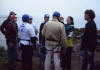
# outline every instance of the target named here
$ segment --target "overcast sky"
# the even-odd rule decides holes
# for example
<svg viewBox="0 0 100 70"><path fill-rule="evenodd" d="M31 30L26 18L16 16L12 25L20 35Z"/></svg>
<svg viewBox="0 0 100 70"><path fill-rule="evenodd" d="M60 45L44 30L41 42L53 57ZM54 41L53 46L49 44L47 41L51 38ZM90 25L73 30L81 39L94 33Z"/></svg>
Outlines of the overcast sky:
<svg viewBox="0 0 100 70"><path fill-rule="evenodd" d="M42 16L46 13L49 13L51 15L54 11L58 11L61 12L62 16L67 16L72 15L70 16L75 16L80 17L78 16L82 17L85 10L88 9L93 9L96 13L97 16L100 16L100 0L0 0L0 15L4 15L4 16L9 14L10 11L15 11L18 15L19 16L20 16L26 13L31 15L34 16Z"/></svg>
<svg viewBox="0 0 100 70"><path fill-rule="evenodd" d="M50 15L51 17L54 11L59 11L64 18L67 18L67 16L71 16L74 17L75 27L80 28L85 27L85 24L83 24L87 22L85 21L84 20L84 11L87 9L93 9L95 12L97 17L96 18L96 23L98 28L100 29L100 23L99 25L100 21L100 0L0 0L0 14L1 18L3 16L8 16L10 11L12 11L16 12L18 17L20 17L24 14L28 14L32 16L33 16L34 22L39 28L39 26L41 23L42 21L43 23L43 17L45 13L51 14ZM20 20L18 20L18 23L22 23L20 21L21 21L21 17ZM3 20L1 21L0 22L0 23L4 21Z"/></svg>

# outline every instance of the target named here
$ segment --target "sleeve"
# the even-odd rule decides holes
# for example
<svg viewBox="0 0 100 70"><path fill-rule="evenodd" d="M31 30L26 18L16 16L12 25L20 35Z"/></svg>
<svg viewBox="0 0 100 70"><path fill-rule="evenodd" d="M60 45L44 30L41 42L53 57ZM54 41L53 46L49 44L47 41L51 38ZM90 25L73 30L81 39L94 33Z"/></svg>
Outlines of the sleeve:
<svg viewBox="0 0 100 70"><path fill-rule="evenodd" d="M0 27L1 32L5 35L5 30L6 22L8 21L5 20Z"/></svg>
<svg viewBox="0 0 100 70"><path fill-rule="evenodd" d="M41 33L45 38L46 29L46 25L44 25L44 26L41 32L43 33Z"/></svg>
<svg viewBox="0 0 100 70"><path fill-rule="evenodd" d="M33 37L37 37L35 35L35 31L33 27L31 26L30 25L29 32L30 36Z"/></svg>
<svg viewBox="0 0 100 70"><path fill-rule="evenodd" d="M41 40L42 36L42 34L43 24L40 25L39 34L39 40Z"/></svg>
<svg viewBox="0 0 100 70"><path fill-rule="evenodd" d="M63 27L61 27L60 33L61 35L60 39L60 43L62 47L67 47L67 38L66 33L64 25Z"/></svg>
<svg viewBox="0 0 100 70"><path fill-rule="evenodd" d="M36 26L37 25L33 25L33 26L35 30L35 34L37 35L38 34L38 30Z"/></svg>

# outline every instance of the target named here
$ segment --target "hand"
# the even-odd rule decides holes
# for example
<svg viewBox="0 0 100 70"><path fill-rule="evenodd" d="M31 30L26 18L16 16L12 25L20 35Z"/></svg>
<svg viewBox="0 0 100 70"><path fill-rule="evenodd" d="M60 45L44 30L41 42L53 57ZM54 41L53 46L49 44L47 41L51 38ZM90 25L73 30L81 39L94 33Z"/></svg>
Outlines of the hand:
<svg viewBox="0 0 100 70"><path fill-rule="evenodd" d="M92 52L90 51L88 51L88 56L92 56Z"/></svg>
<svg viewBox="0 0 100 70"><path fill-rule="evenodd" d="M9 42L8 45L9 48L13 48L14 46L15 45L11 42Z"/></svg>

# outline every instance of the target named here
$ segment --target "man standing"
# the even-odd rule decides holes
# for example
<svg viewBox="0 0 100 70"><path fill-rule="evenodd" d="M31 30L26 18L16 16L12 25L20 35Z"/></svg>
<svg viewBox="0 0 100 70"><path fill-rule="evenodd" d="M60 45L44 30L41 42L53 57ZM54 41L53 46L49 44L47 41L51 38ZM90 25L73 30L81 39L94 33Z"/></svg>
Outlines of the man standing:
<svg viewBox="0 0 100 70"><path fill-rule="evenodd" d="M40 26L39 39L40 44L45 45L45 39L42 34L42 30L46 22L48 22L50 17L49 14L45 14L44 19L44 21Z"/></svg>
<svg viewBox="0 0 100 70"><path fill-rule="evenodd" d="M87 23L85 27L85 32L82 38L83 38L82 43L81 51L82 49L84 52L83 59L82 70L87 70L87 67L89 67L89 70L95 70L94 59L94 53L97 45L96 41L97 43L97 30L95 22L94 23L95 14L93 10L86 10L85 13L85 19L87 22Z"/></svg>
<svg viewBox="0 0 100 70"><path fill-rule="evenodd" d="M43 29L42 32L42 33L45 38L46 42L45 41L45 46L47 50L47 52L45 62L45 70L50 70L51 64L51 60L52 56L53 56L55 68L55 70L60 70L61 66L60 68L60 58L59 54L61 50L61 47L65 47L68 45L66 43L67 39L64 25L63 24L59 22L60 14L59 12L54 12L53 16L53 20L50 21L45 24Z"/></svg>
<svg viewBox="0 0 100 70"><path fill-rule="evenodd" d="M35 24L36 23L31 22L33 21L33 17L31 16L30 15L29 23L32 24L33 27L35 31L35 35L38 35L38 30Z"/></svg>
<svg viewBox="0 0 100 70"><path fill-rule="evenodd" d="M16 47L17 38L18 30L17 23L16 25L17 17L15 15L11 15L9 18L9 23L6 24L5 28L6 28L5 32L5 36L8 50L8 59L10 67L9 70L14 70L15 68L15 63L14 63L16 59L17 54Z"/></svg>
<svg viewBox="0 0 100 70"><path fill-rule="evenodd" d="M36 45L36 42L35 31L32 26L29 22L29 18L30 20L29 15L26 14L22 16L23 23L20 27L19 30L18 37L20 40L20 46L22 51L21 55L22 59L22 69L25 70L32 70L32 56L33 46L35 49Z"/></svg>
<svg viewBox="0 0 100 70"><path fill-rule="evenodd" d="M0 27L1 32L5 35L6 29L6 24L9 23L10 19L8 18L12 15L16 15L15 12L10 12L9 16L8 17L2 24Z"/></svg>

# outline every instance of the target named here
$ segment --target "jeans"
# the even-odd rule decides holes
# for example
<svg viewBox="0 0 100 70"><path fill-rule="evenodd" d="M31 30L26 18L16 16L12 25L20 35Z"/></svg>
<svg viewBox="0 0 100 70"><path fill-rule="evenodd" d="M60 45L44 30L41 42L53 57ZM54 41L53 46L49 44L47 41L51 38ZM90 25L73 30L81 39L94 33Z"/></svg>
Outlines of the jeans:
<svg viewBox="0 0 100 70"><path fill-rule="evenodd" d="M9 45L8 47L8 59L10 68L14 68L15 66L16 54L16 48L15 47L9 48Z"/></svg>
<svg viewBox="0 0 100 70"><path fill-rule="evenodd" d="M94 51L92 51L92 56L89 56L88 54L88 50L84 50L83 60L82 63L83 61L82 66L82 70L87 70L88 67L89 69L90 70L95 70L94 57Z"/></svg>
<svg viewBox="0 0 100 70"><path fill-rule="evenodd" d="M21 60L21 57L19 56L20 52L20 48L18 43L17 42L15 46L16 52L15 50L16 54L16 60L19 60L17 61Z"/></svg>

